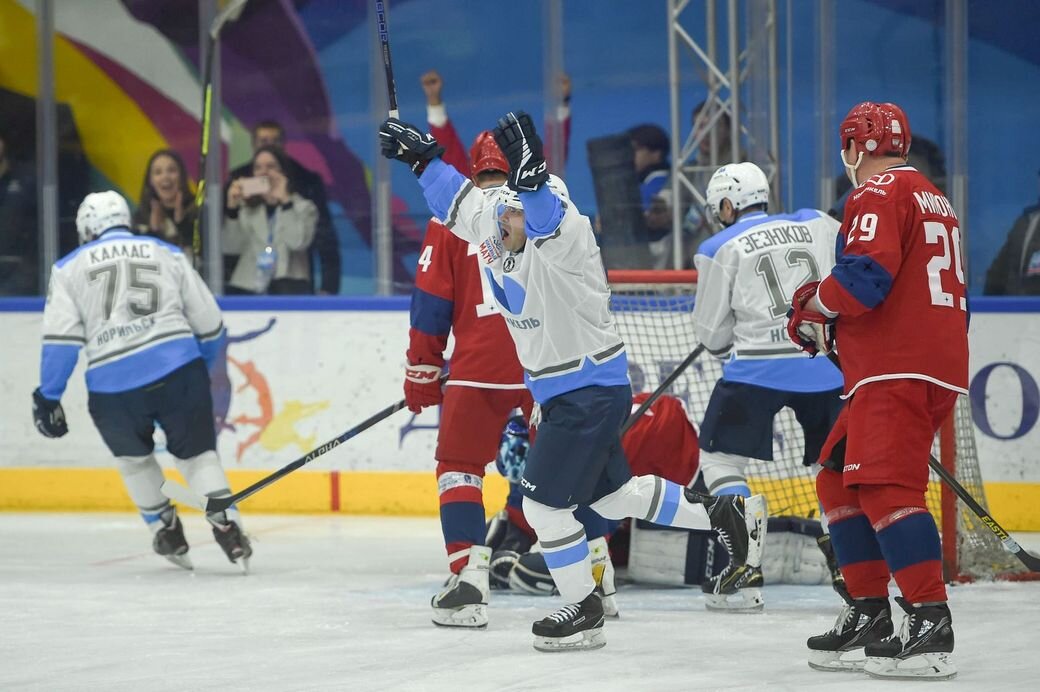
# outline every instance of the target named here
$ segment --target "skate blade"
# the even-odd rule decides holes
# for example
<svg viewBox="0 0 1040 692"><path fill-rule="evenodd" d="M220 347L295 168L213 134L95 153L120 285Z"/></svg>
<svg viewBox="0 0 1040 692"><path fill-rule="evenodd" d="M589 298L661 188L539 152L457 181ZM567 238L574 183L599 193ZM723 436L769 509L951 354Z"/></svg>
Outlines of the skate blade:
<svg viewBox="0 0 1040 692"><path fill-rule="evenodd" d="M433 624L443 627L455 627L477 629L485 629L489 621L486 604L475 604L461 607L457 609L438 608L434 607L432 620Z"/></svg>
<svg viewBox="0 0 1040 692"><path fill-rule="evenodd" d="M711 611L741 613L758 613L764 611L764 600L760 588L739 589L735 594L704 594L706 608Z"/></svg>
<svg viewBox="0 0 1040 692"><path fill-rule="evenodd" d="M878 679L903 680L916 680L920 679L937 680L948 680L953 678L957 675L957 671L951 659L951 653L924 653L903 659L883 657L867 657L863 670L872 677Z"/></svg>
<svg viewBox="0 0 1040 692"><path fill-rule="evenodd" d="M191 560L187 553L179 555L164 555L163 557L173 564L181 568L192 572L194 568Z"/></svg>
<svg viewBox="0 0 1040 692"><path fill-rule="evenodd" d="M558 638L535 636L533 645L536 650L549 653L570 651L591 650L602 648L606 644L605 635L601 626L594 629L576 633L568 637Z"/></svg>
<svg viewBox="0 0 1040 692"><path fill-rule="evenodd" d="M815 670L827 672L859 672L863 670L866 659L864 649L860 647L849 651L824 651L809 649L808 662L809 667Z"/></svg>

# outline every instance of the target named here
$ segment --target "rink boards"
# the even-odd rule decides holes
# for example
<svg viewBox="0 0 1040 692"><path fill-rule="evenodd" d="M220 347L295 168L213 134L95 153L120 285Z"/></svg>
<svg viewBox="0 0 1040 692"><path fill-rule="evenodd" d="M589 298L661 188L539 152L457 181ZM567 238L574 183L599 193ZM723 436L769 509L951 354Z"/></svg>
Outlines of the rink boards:
<svg viewBox="0 0 1040 692"><path fill-rule="evenodd" d="M218 448L236 490L293 460L400 398L408 325L407 298L223 300L229 337L226 373L214 377L214 402L225 423L218 437ZM82 358L63 399L71 433L59 440L44 440L32 427L29 392L37 385L42 301L0 301L0 323L4 336L4 356L0 362L0 387L7 395L0 402L0 509L131 509L113 465L87 414ZM979 453L992 510L1009 529L1040 530L1040 517L1030 510L1040 499L1040 446L1038 381L1040 372L1040 301L974 300L973 304L971 392ZM371 514L435 514L437 506L433 456L439 411L429 409L417 416L404 410L247 501L254 511L339 512ZM506 486L492 466L485 480L489 494L488 509L499 507ZM159 452L165 467L171 465L167 454ZM156 443L163 450L161 430Z"/></svg>

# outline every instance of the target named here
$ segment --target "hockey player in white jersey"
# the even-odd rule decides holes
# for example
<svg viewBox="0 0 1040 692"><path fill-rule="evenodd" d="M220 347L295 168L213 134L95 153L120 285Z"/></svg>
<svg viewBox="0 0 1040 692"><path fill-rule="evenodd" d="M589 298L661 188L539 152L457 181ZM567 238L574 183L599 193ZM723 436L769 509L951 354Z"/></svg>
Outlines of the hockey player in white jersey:
<svg viewBox="0 0 1040 692"><path fill-rule="evenodd" d="M533 625L536 650L594 649L604 644L603 607L592 575L590 554L584 530L572 513L578 504L587 504L608 520L636 516L661 524L718 532L731 553L731 571L739 571L759 558L764 517L759 498L747 502L740 496L709 498L703 503L686 498L683 486L655 476L632 476L620 442L620 428L630 411L631 398L626 351L608 307L609 288L589 219L576 209L560 179L548 174L540 140L529 115L521 112L502 117L493 133L511 168L508 185L484 192L439 158L443 150L433 137L393 117L384 122L379 131L383 155L406 162L417 175L432 212L455 234L476 246L491 288L513 337L529 390L541 408L541 420L520 481L525 517L536 533L553 579L568 604Z"/></svg>
<svg viewBox="0 0 1040 692"><path fill-rule="evenodd" d="M215 360L226 338L220 311L211 292L179 248L151 237L134 235L129 229L130 215L125 198L113 191L88 194L78 210L77 225L81 246L52 265L43 320L43 339L39 387L33 393L33 414L37 430L46 437L58 438L69 431L60 400L82 349L85 355L89 413L116 461L129 495L153 534L153 550L181 567L191 569L188 547L176 509L159 490L164 478L153 452L153 431L160 424L179 471L198 495L221 498L230 494L227 478L215 451L215 433L207 365ZM206 515L216 540L230 561L245 569L253 550L241 527L239 512L234 508Z"/></svg>
<svg viewBox="0 0 1040 692"><path fill-rule="evenodd" d="M753 162L727 164L715 171L706 189L707 206L724 229L701 244L694 258L698 274L698 288L693 317L696 336L711 354L723 360L723 374L712 392L700 430L701 474L710 494L750 496L746 472L749 459L773 460L773 418L784 406L792 409L805 434L804 464L813 466L841 407L842 375L827 359L807 359L786 337L785 317L795 288L826 275L834 265L838 223L819 210L803 209L790 214L767 214L770 186L764 173ZM762 608L762 575L759 565L740 574L723 576L703 584L711 609L754 610Z"/></svg>

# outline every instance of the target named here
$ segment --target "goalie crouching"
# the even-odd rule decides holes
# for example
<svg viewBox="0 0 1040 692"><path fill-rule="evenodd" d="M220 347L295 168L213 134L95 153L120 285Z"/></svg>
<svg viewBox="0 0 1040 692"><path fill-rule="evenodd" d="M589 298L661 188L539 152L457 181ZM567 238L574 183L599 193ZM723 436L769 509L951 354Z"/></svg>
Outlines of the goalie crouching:
<svg viewBox="0 0 1040 692"><path fill-rule="evenodd" d="M616 583L624 581L646 585L699 587L710 591L720 575L725 574L728 563L725 550L714 537L699 532L660 527L643 521L607 521L585 506L574 512L585 528L592 557L593 572L607 617L620 615L616 597ZM493 549L490 568L491 588L543 596L557 593L555 583L522 512L518 483L530 444L528 426L522 416L514 416L505 427L495 465L511 484L506 506L489 521L486 544ZM794 517L770 517L761 565L753 565L760 577L752 593L724 600L712 609L736 611L761 611L761 574L767 584L831 585L839 594L844 593L844 582L829 546L829 538L817 520ZM621 439L634 474L656 474L682 486L700 487L698 437L679 398L663 394ZM650 396L644 392L633 397L633 411Z"/></svg>

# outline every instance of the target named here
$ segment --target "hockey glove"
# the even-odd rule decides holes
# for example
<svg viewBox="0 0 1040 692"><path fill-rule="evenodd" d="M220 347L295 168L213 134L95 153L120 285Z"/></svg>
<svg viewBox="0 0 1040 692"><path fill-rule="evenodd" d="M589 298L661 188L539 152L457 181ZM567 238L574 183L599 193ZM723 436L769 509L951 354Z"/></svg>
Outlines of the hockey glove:
<svg viewBox="0 0 1040 692"><path fill-rule="evenodd" d="M441 368L436 366L423 364L415 365L406 365L405 375L404 390L407 407L412 412L418 414L423 408L440 404L443 400L443 393L440 380Z"/></svg>
<svg viewBox="0 0 1040 692"><path fill-rule="evenodd" d="M67 434L68 428L63 409L59 401L47 399L42 394L39 388L32 392L33 404L33 416L35 425L40 434L49 438L59 438Z"/></svg>
<svg viewBox="0 0 1040 692"><path fill-rule="evenodd" d="M400 160L409 165L417 177L421 175L429 161L442 155L445 150L432 135L422 132L415 126L404 122L396 118L389 118L382 123L379 129L380 147L383 155L387 158Z"/></svg>
<svg viewBox="0 0 1040 692"><path fill-rule="evenodd" d="M808 283L797 289L792 298L792 305L787 314L788 319L787 330L790 340L803 351L814 357L819 354L829 354L834 345L834 320L818 311L806 307L807 303L815 296L820 282L816 281Z"/></svg>
<svg viewBox="0 0 1040 692"><path fill-rule="evenodd" d="M510 188L519 192L528 192L535 191L549 179L541 140L536 131L531 116L522 111L509 113L498 120L497 126L493 131L493 137L510 163L510 176L508 182Z"/></svg>

